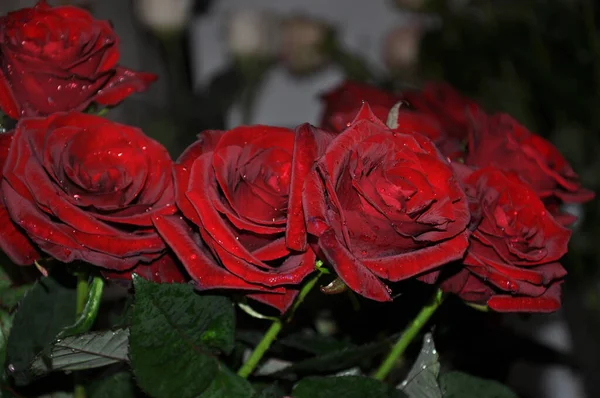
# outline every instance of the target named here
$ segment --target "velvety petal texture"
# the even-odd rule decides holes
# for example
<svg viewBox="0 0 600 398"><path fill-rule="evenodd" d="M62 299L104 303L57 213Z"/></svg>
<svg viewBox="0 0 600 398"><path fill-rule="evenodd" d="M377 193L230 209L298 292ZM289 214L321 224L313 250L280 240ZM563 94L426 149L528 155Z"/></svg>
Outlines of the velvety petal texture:
<svg viewBox="0 0 600 398"><path fill-rule="evenodd" d="M76 110L82 111L94 102L104 105L115 105L133 93L143 91L157 78L154 74L136 72L117 65L119 59L118 38L108 21L94 20L90 13L80 8L69 6L51 7L43 0L35 6L18 10L0 18L0 108L14 120L22 117L45 116L57 112Z"/></svg>
<svg viewBox="0 0 600 398"><path fill-rule="evenodd" d="M40 258L40 253L18 224L12 221L2 199L0 201L0 248L15 264L22 265L29 265ZM0 180L2 176L2 170L11 149L11 145L14 138L14 132L0 134Z"/></svg>
<svg viewBox="0 0 600 398"><path fill-rule="evenodd" d="M468 245L470 215L466 198L448 163L430 140L421 134L409 135L390 130L372 112L366 103L349 127L341 133L331 142L306 181L303 196L309 233L318 238L319 251L335 269L340 278L352 289L363 296L380 301L391 300L388 288L379 280L399 281L435 270L445 264L462 258Z"/></svg>
<svg viewBox="0 0 600 398"><path fill-rule="evenodd" d="M54 114L46 118L22 119L18 124L4 165L1 185L3 202L14 225L44 252L63 262L81 260L111 270L128 270L140 263L150 263L165 254L165 245L153 226L152 217L158 215L173 215L176 211L172 162L166 150L158 143L145 136L139 129L111 122L101 117L72 112ZM4 233L0 236L1 246L15 245L16 234ZM31 263L32 261L17 261L21 263Z"/></svg>
<svg viewBox="0 0 600 398"><path fill-rule="evenodd" d="M469 153L466 159L466 164L476 167L492 166L505 171L516 173L535 190L535 192L555 215L560 216L560 205L566 203L583 203L594 199L594 193L582 187L578 176L556 147L542 137L532 133L507 114L497 114L490 116L479 114L476 127L473 131L470 144ZM574 218L564 218L566 226Z"/></svg>
<svg viewBox="0 0 600 398"><path fill-rule="evenodd" d="M488 167L469 173L464 179L465 189L471 200L471 212L478 215L477 225L471 237L469 249L463 263L466 268L441 283L444 289L458 294L467 301L487 304L490 308L499 311L548 312L560 308L560 285L566 272L558 261L567 251L567 245L571 234L569 230L560 225L547 210L535 191L516 174L504 172L496 168ZM464 166L460 174L465 175Z"/></svg>
<svg viewBox="0 0 600 398"><path fill-rule="evenodd" d="M302 205L302 186L324 144L314 138L320 131L310 125L302 125L295 131L283 128L264 126L246 126L227 131L207 131L200 134L197 141L182 154L175 167L177 203L185 217L155 217L154 222L159 232L181 261L199 289L235 289L249 291L249 297L270 305L283 312L289 307L298 291L297 285L314 269L316 258L314 251L307 245L305 215Z"/></svg>

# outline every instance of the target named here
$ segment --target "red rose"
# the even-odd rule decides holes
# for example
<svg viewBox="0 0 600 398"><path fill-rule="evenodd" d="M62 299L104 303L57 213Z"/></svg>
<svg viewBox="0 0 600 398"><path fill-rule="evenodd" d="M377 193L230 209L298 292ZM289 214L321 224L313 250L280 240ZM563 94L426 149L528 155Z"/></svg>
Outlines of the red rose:
<svg viewBox="0 0 600 398"><path fill-rule="evenodd" d="M570 231L559 224L548 212L533 190L517 176L490 167L471 172L464 166L457 166L464 177L465 189L471 200L471 212L478 215L479 223L471 236L470 245L464 260L465 268L442 284L443 289L459 294L465 300L480 303L487 303L489 307L497 311L517 311L540 312L554 311L560 307L560 283L566 272L558 261L567 251Z"/></svg>
<svg viewBox="0 0 600 398"><path fill-rule="evenodd" d="M0 199L0 223L1 227L0 238L0 249L15 263L21 265L29 265L40 258L40 254L27 236L23 234L21 230L11 221L3 201ZM8 156L14 136L14 132L0 134L0 180L2 177L2 170Z"/></svg>
<svg viewBox="0 0 600 398"><path fill-rule="evenodd" d="M429 139L418 134L410 135L393 132L372 114L366 104L351 126L333 140L307 179L303 197L309 233L317 237L320 253L331 263L340 278L353 290L366 297L380 301L390 300L388 289L378 278L393 281L398 281L425 273L452 261L461 259L468 245L469 232L466 228L470 218L466 197L455 179L451 168Z"/></svg>
<svg viewBox="0 0 600 398"><path fill-rule="evenodd" d="M326 129L331 131L338 132L344 131L354 119L361 108L364 102L368 102L373 113L381 120L386 120L390 110L400 99L398 96L370 85L349 81L345 81L339 86L325 94L321 98L325 106L321 119L321 126Z"/></svg>
<svg viewBox="0 0 600 398"><path fill-rule="evenodd" d="M152 216L158 214L174 214L176 210L172 172L172 162L166 150L158 143L145 136L139 129L114 123L100 117L73 112L52 115L46 118L23 119L18 123L12 145L3 170L2 191L4 203L13 222L43 251L63 262L80 260L112 270L127 270L140 262L149 262L158 258L165 252L165 244L153 227ZM23 237L19 234L8 234L3 231L0 235L1 247L20 247ZM27 256L23 253L18 262L27 264ZM13 225L3 224L3 228L13 229Z"/></svg>
<svg viewBox="0 0 600 398"><path fill-rule="evenodd" d="M51 7L41 0L35 7L22 9L0 18L0 108L13 119L29 116L41 116L73 110L83 111L90 103L95 102L102 105L115 105L134 92L144 91L157 77L152 74L135 72L116 65L119 59L118 38L107 21L96 20L85 10L71 6Z"/></svg>
<svg viewBox="0 0 600 398"><path fill-rule="evenodd" d="M551 208L555 208L557 203L582 203L593 199L594 193L581 187L578 176L557 149L548 141L530 132L511 117L505 114L497 114L490 117L480 114L477 120L477 126L473 131L473 135L470 145L469 154L466 159L466 164L478 167L492 166L502 170L515 173L532 186L538 196ZM568 224L570 220L566 218L563 225Z"/></svg>
<svg viewBox="0 0 600 398"><path fill-rule="evenodd" d="M413 109L419 112L430 115L438 120L443 127L448 136L462 141L466 141L471 126L473 122L473 114L480 111L479 106L473 101L463 96L448 84L440 83L428 83L419 91L407 91L402 93L401 99L407 101Z"/></svg>
<svg viewBox="0 0 600 398"><path fill-rule="evenodd" d="M305 124L295 132L284 128L261 126L239 127L229 131L208 131L201 134L198 141L181 156L175 168L177 191L177 203L183 214L193 225L193 229L188 228L186 222L177 217L157 217L155 223L160 233L182 262L199 289L227 288L251 291L250 297L285 311L292 302L298 291L295 286L314 270L315 254L308 248L301 193L303 180L311 169L320 144L313 139L316 130Z"/></svg>
<svg viewBox="0 0 600 398"><path fill-rule="evenodd" d="M482 112L478 105L470 99L464 97L449 85L441 83L428 83L419 91L405 91L400 98L408 103L417 113L435 120L440 127L438 135L426 134L429 138L433 140L444 155L454 159L463 158L470 132L472 128L474 115ZM397 122L401 125L401 119Z"/></svg>

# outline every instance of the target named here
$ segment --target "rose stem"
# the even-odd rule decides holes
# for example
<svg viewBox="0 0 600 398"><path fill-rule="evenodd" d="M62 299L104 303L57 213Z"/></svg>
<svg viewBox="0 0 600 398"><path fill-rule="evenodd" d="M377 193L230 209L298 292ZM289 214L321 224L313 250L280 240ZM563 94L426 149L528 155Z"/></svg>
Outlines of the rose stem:
<svg viewBox="0 0 600 398"><path fill-rule="evenodd" d="M283 326L283 321L280 319L275 319L259 343L253 351L248 359L237 372L239 376L246 378L252 373L266 352L276 339ZM308 294L314 287L317 283L321 275L325 273L321 268L317 267L318 274L303 286L292 306L288 312L285 321L290 322L296 310L302 303Z"/></svg>
<svg viewBox="0 0 600 398"><path fill-rule="evenodd" d="M82 333L87 331L92 325L98 313L100 299L102 294L104 283L101 277L94 276L91 290L89 283L89 276L87 272L77 272L76 299L76 322L73 327L68 329L68 333ZM86 393L84 386L80 384L77 374L75 374L74 398L86 398ZM86 319L81 319L84 314ZM88 308L88 301L90 304Z"/></svg>
<svg viewBox="0 0 600 398"><path fill-rule="evenodd" d="M79 315L83 312L87 298L89 290L88 275L86 272L77 272L76 299L76 317L79 318ZM85 398L86 394L85 387L81 384L78 383L78 378L76 373L75 375L74 398Z"/></svg>
<svg viewBox="0 0 600 398"><path fill-rule="evenodd" d="M388 355L376 371L372 377L378 380L384 380L410 344L444 300L444 296L442 291L438 289L429 303L423 307L419 313L402 333L400 337L397 341Z"/></svg>

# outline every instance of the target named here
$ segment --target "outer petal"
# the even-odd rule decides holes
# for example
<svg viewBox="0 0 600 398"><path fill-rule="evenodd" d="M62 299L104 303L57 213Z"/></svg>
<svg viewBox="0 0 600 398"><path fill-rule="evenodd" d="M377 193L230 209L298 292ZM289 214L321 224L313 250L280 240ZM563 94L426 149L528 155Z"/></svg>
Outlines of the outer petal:
<svg viewBox="0 0 600 398"><path fill-rule="evenodd" d="M321 236L319 240L319 246L328 262L333 266L337 274L344 282L348 287L367 298L377 301L392 301L389 288L384 284L356 258L339 242L332 229L328 229Z"/></svg>
<svg viewBox="0 0 600 398"><path fill-rule="evenodd" d="M145 91L149 86L152 83L159 78L154 74L141 72L137 72L121 67L117 67L115 74L105 86L100 90L94 98L94 101L100 104L109 106L117 104L133 93Z"/></svg>
<svg viewBox="0 0 600 398"><path fill-rule="evenodd" d="M1 70L0 71L0 107L4 113L8 115L11 119L18 119L20 115L20 110L15 98L12 92L11 87L9 82Z"/></svg>

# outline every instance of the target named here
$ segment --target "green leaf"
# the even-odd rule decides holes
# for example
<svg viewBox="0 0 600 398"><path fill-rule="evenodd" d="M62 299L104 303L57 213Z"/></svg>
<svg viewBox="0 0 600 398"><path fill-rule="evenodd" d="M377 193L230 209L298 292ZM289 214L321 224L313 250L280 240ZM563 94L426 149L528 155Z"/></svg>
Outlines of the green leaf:
<svg viewBox="0 0 600 398"><path fill-rule="evenodd" d="M440 369L439 356L436 350L431 333L427 333L424 337L421 351L407 377L399 386L410 398L442 398L442 393L438 384L438 378Z"/></svg>
<svg viewBox="0 0 600 398"><path fill-rule="evenodd" d="M371 378L363 376L343 376L339 377L310 377L302 380L297 384L292 393L292 398L330 398L334 397L353 398L399 398L405 396L402 392L393 388L392 386Z"/></svg>
<svg viewBox="0 0 600 398"><path fill-rule="evenodd" d="M134 275L135 301L133 312L130 339L130 357L135 376L140 387L155 398L177 398L197 397L207 389L218 375L220 364L215 356L220 352L229 354L233 348L235 324L233 303L224 297L198 295L189 284L154 284Z"/></svg>
<svg viewBox="0 0 600 398"><path fill-rule="evenodd" d="M75 316L75 306L76 294L75 289L52 277L46 277L39 280L24 298L14 318L13 325L8 341L7 352L7 366L17 385L26 385L33 379L28 369L34 357L52 342L61 330L71 324Z"/></svg>
<svg viewBox="0 0 600 398"><path fill-rule="evenodd" d="M300 361L274 374L279 375L293 373L319 373L329 373L344 370L358 365L372 357L389 349L390 345L395 339L393 336L383 341L359 346L351 346L326 353L315 357Z"/></svg>
<svg viewBox="0 0 600 398"><path fill-rule="evenodd" d="M518 398L518 396L507 387L496 381L484 379L457 371L453 371L442 375L440 379L444 398Z"/></svg>
<svg viewBox="0 0 600 398"><path fill-rule="evenodd" d="M209 388L202 393L202 398L249 398L254 397L255 393L250 383L245 379L234 373L223 365L221 367Z"/></svg>
<svg viewBox="0 0 600 398"><path fill-rule="evenodd" d="M67 338L56 340L51 347L48 354L45 351L36 357L31 366L31 373L37 376L53 371L71 371L89 369L105 366L120 362L126 362L128 353L128 341L129 331L125 329L118 329L120 330L96 332L67 337Z"/></svg>
<svg viewBox="0 0 600 398"><path fill-rule="evenodd" d="M135 384L132 375L128 372L121 372L99 380L91 385L87 390L87 398L131 398L136 397L137 393Z"/></svg>
<svg viewBox="0 0 600 398"><path fill-rule="evenodd" d="M255 396L255 398L282 398L287 394L280 387L277 383L276 383L262 388L259 388L255 383L254 388L259 392Z"/></svg>

